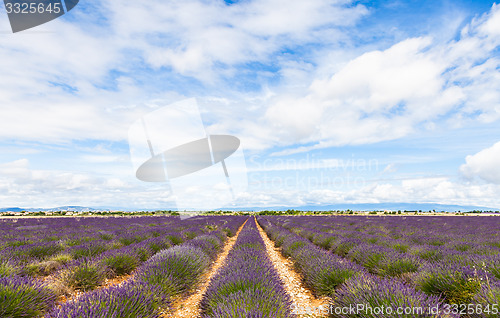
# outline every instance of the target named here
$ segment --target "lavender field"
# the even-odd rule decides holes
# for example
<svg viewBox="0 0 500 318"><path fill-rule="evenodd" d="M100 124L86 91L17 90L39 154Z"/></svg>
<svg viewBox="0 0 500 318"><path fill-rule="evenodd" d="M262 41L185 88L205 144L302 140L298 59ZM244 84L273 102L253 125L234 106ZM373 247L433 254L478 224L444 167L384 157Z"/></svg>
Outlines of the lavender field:
<svg viewBox="0 0 500 318"><path fill-rule="evenodd" d="M229 236L233 236L244 221L245 217L229 216L225 217L198 217L182 220L172 217L98 218L4 219L0 221L1 250L0 255L0 317L159 317L163 309L167 308L171 299L191 289ZM121 279L120 284L109 284L114 279Z"/></svg>
<svg viewBox="0 0 500 318"><path fill-rule="evenodd" d="M141 217L119 217L0 219L0 317L215 317L494 317L498 317L500 296L500 217L415 216L200 216L182 220L175 217L145 216ZM281 258L270 257L274 250ZM289 278L297 274L298 281Z"/></svg>

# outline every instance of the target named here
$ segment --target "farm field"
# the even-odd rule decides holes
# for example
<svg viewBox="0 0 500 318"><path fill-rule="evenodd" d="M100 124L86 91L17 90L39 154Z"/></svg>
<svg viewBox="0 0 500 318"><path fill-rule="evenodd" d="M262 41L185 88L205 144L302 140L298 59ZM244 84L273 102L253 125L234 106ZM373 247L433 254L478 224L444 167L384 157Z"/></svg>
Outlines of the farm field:
<svg viewBox="0 0 500 318"><path fill-rule="evenodd" d="M232 317L498 317L500 298L500 217L389 216L199 216L182 220L176 217L158 216L137 217L40 218L0 219L0 317Z"/></svg>

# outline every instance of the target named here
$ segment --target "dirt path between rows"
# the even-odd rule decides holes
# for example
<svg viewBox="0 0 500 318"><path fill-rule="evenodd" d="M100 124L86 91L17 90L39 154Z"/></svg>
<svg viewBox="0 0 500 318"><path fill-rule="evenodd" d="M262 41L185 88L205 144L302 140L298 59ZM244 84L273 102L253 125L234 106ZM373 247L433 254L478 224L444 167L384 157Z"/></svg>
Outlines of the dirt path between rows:
<svg viewBox="0 0 500 318"><path fill-rule="evenodd" d="M293 267L293 261L282 256L279 249L275 247L273 242L269 239L267 235L257 222L257 227L264 241L266 248L268 254L276 269L285 285L284 287L291 298L293 303L292 309L296 311L291 312L297 317L326 317L324 311L329 307L328 297L317 298L304 286L301 275L296 272Z"/></svg>
<svg viewBox="0 0 500 318"><path fill-rule="evenodd" d="M175 318L192 318L201 317L200 303L204 294L212 279L220 268L224 265L226 259L230 251L234 245L241 231L248 220L248 218L240 227L233 237L228 238L222 251L212 265L209 271L208 271L200 278L201 284L195 291L195 293L185 298L176 300L170 307L170 311L162 317Z"/></svg>

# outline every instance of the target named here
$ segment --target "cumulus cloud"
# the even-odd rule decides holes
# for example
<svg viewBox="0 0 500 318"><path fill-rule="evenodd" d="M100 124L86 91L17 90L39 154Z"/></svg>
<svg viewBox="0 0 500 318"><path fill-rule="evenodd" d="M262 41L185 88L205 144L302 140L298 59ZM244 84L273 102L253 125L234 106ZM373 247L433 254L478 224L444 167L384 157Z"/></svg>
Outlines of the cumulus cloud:
<svg viewBox="0 0 500 318"><path fill-rule="evenodd" d="M500 184L500 142L496 142L493 146L482 150L474 155L470 155L465 158L466 161L467 162L460 167L460 172L467 178L472 179L476 177L490 183Z"/></svg>
<svg viewBox="0 0 500 318"><path fill-rule="evenodd" d="M0 164L0 201L7 206L19 204L21 202L29 207L50 207L55 204L56 205L79 204L88 204L91 202L98 205L104 203L110 204L109 200L114 194L125 191L130 188L130 184L115 177L98 176L91 173L56 170L31 169L29 159L20 159L15 161Z"/></svg>
<svg viewBox="0 0 500 318"><path fill-rule="evenodd" d="M82 3L64 18L55 20L34 30L16 34L4 34L0 49L0 97L2 124L0 128L0 138L60 142L88 139L125 140L128 125L141 115L157 105L153 100L163 100L167 103L195 95L202 95L206 87L223 95L231 95L235 87L228 87L226 80L245 74L249 63L273 64L281 62L274 54L286 48L317 43L327 44L337 41L339 37L331 36L331 31L353 24L368 12L363 5L353 5L351 1L316 0L309 1L257 0L228 5L221 1L152 1L112 0L108 1L89 1ZM0 29L9 30L7 15L0 15ZM184 83L194 83L192 88Z"/></svg>
<svg viewBox="0 0 500 318"><path fill-rule="evenodd" d="M150 101L164 99L164 104L194 93L183 82L187 76L195 78L217 95L236 100L238 112L231 105L209 108L224 117L228 112L233 116L230 129L248 142L248 146L256 149L293 145L296 151L347 144L362 144L400 138L418 130L423 123L425 127L434 127L436 122L456 127L475 121L490 122L499 118L498 59L493 53L498 47L500 39L497 29L500 12L499 5L494 5L489 13L475 19L463 29L459 40L443 43L429 37L410 38L383 50L369 51L351 60L329 77L318 76L303 95L291 78L296 75L304 81L325 67L279 53L280 50L318 43L324 48L347 36L342 34L343 27L352 26L369 12L361 5L354 5L349 1L248 1L229 6L221 2L187 1L181 3L122 1L100 3L88 2L91 11L72 11L72 20L59 19L43 26L50 33L29 33L9 36L0 46L0 68L4 70L0 83L0 100L3 123L0 127L0 138L63 142L78 139L125 140L128 125L141 115L162 103ZM245 76L249 62L273 66L284 78L282 85L257 93L261 106L253 112L248 110L256 97L237 93L235 88L228 86L232 78ZM169 74L168 84L163 83L160 73ZM342 50L321 54L343 56ZM331 63L320 55L315 62ZM221 77L229 82L220 82Z"/></svg>
<svg viewBox="0 0 500 318"><path fill-rule="evenodd" d="M255 0L228 5L221 1L185 1L181 4L169 2L142 3L135 1L111 1L106 4L112 14L111 19L115 33L135 39L135 44L131 44L144 53L146 61L156 67L168 66L185 75L189 75L207 80L216 75L212 72L216 67L218 72L223 72L223 68L217 68L217 64L223 64L226 68L231 65L253 61L266 61L270 54L286 45L296 46L307 43L336 41L324 37L325 31L333 27L351 25L368 12L363 5L352 6L350 1L335 1L315 0L309 1ZM157 36L164 42L162 46L154 40ZM147 36L156 33L155 37Z"/></svg>
<svg viewBox="0 0 500 318"><path fill-rule="evenodd" d="M352 190L327 188L323 189L310 189L306 191L298 188L293 190L287 189L274 189L266 191L255 191L239 198L241 206L259 206L264 207L285 205L286 206L317 205L360 203L375 203L392 202L448 204L489 207L494 208L500 206L500 200L497 194L500 190L500 186L492 184L472 185L467 184L447 178L440 177L428 178L415 178L392 182L368 182L363 186Z"/></svg>
<svg viewBox="0 0 500 318"><path fill-rule="evenodd" d="M288 150L280 154L348 144L361 144L401 138L424 127L433 127L439 123L456 128L472 122L491 122L500 118L500 92L498 88L500 77L498 70L500 61L495 53L500 43L498 32L500 18L500 5L493 5L490 12L474 20L463 29L458 40L445 43L436 42L430 37L411 38L398 43L385 50L367 52L347 63L344 67L327 79L316 79L309 87L305 96L294 94L276 97L266 112L265 119L280 136L281 141L290 145L313 144Z"/></svg>

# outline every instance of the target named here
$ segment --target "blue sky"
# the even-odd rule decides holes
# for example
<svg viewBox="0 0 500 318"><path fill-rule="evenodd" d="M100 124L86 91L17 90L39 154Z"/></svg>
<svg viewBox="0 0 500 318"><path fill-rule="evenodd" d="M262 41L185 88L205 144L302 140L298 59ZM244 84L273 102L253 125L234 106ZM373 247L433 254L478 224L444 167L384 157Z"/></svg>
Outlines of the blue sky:
<svg viewBox="0 0 500 318"><path fill-rule="evenodd" d="M241 139L248 171L249 189L238 194L234 206L291 206L319 204L399 202L474 205L500 208L500 88L500 6L491 1L295 1L273 0L217 1L92 1L82 1L64 17L13 35L3 6L0 13L0 206L49 207L65 205L114 206L133 208L172 208L175 196L166 184L137 181L129 152L128 129L141 116L186 98L197 98L203 121L209 131L235 135Z"/></svg>

